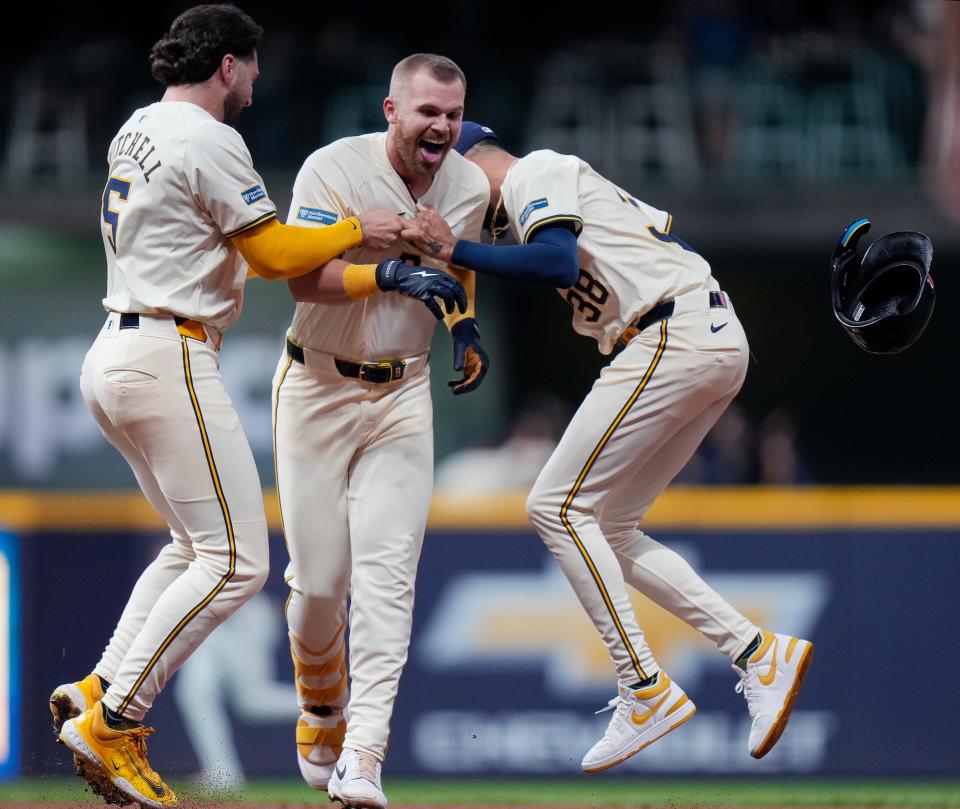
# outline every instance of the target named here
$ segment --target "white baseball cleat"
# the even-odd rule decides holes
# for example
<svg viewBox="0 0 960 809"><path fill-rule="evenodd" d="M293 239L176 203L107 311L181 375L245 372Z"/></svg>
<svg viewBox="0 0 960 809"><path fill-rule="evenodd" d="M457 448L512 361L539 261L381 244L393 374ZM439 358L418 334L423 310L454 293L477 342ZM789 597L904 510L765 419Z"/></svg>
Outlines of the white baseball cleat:
<svg viewBox="0 0 960 809"><path fill-rule="evenodd" d="M387 799L381 787L381 762L370 753L344 748L328 784L328 795L331 801L339 801L343 806L352 809L385 809L388 805Z"/></svg>
<svg viewBox="0 0 960 809"><path fill-rule="evenodd" d="M798 638L762 631L762 642L756 652L747 660L745 670L733 664L733 669L740 678L735 690L744 694L752 721L748 744L750 756L759 759L766 755L778 741L785 729L798 693L813 656L813 643Z"/></svg>
<svg viewBox="0 0 960 809"><path fill-rule="evenodd" d="M605 710L613 709L614 713L603 737L585 755L582 762L583 771L590 773L602 771L619 764L690 719L696 711L696 707L681 688L672 681L666 673L661 671L653 685L635 690L619 685L619 696L611 701Z"/></svg>

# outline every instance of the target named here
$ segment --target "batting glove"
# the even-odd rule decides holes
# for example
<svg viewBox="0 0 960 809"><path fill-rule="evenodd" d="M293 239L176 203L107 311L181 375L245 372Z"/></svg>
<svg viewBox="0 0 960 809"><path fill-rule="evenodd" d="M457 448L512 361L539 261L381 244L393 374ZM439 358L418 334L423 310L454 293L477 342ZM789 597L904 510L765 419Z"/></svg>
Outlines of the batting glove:
<svg viewBox="0 0 960 809"><path fill-rule="evenodd" d="M473 391L482 383L489 366L489 358L480 341L478 325L474 318L463 318L452 327L451 334L453 338L453 369L464 373L461 379L448 382L454 394L459 395Z"/></svg>
<svg viewBox="0 0 960 809"><path fill-rule="evenodd" d="M460 282L444 271L429 267L423 267L405 263L398 259L388 259L378 265L376 271L376 282L382 291L396 291L405 296L420 300L438 320L443 320L443 314L436 298L441 298L448 314L453 313L456 306L462 314L467 311L467 295Z"/></svg>

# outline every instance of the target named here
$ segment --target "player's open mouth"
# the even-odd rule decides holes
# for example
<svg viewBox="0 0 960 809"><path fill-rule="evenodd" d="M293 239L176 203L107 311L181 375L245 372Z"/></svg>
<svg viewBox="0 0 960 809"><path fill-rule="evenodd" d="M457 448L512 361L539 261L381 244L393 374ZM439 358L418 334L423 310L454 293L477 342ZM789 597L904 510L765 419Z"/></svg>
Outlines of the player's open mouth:
<svg viewBox="0 0 960 809"><path fill-rule="evenodd" d="M447 145L446 141L437 141L425 138L419 142L419 149L422 159L429 164L433 164L439 161L443 157L445 149Z"/></svg>

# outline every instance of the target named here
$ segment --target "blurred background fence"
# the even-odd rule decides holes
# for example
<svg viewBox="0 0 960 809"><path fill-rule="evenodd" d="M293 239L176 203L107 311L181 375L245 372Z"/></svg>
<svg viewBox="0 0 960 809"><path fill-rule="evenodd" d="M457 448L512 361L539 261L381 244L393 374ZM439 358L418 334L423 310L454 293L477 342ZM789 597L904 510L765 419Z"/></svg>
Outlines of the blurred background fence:
<svg viewBox="0 0 960 809"><path fill-rule="evenodd" d="M294 175L309 152L338 137L384 128L381 107L393 63L417 49L441 52L457 60L468 76L467 117L489 123L516 154L543 147L576 153L639 198L674 214L674 230L706 256L748 330L754 358L743 392L679 478L684 486L806 486L816 498L824 486L937 485L864 501L842 489L831 516L807 522L811 500L764 507L740 490L723 494L739 516L709 539L711 524L689 525L708 493L677 500L661 536L682 544L747 607L784 630L813 634L821 663L792 734L764 766L772 772L956 773L960 742L939 721L960 709L949 677L960 659L949 604L958 554L958 389L954 380L960 241L960 57L960 5L942 0L906 2L685 0L650 9L639 3L601 13L541 15L533 27L516 24L512 10L481 4L355 10L241 2L266 28L254 105L237 125L284 216ZM147 69L146 52L187 3L157 2L126 15L114 5L44 5L44 19L16 33L0 58L0 463L0 518L5 644L0 772L44 772L57 755L36 719L51 686L88 671L130 585L160 536L141 511L127 466L102 439L80 400L77 383L82 357L102 321L103 258L97 221L107 143L131 109L160 97ZM590 669L589 632L555 630L543 649L521 655L532 634L504 635L494 601L521 588L511 616L578 615L565 586L514 505L491 509L469 498L455 501L456 520L432 523L420 578L417 635L401 693L391 765L405 772L544 772L575 768L567 757L595 732L586 708L604 703L610 682ZM494 364L482 388L468 397L451 398L449 337L439 333L433 351L439 499L525 491L604 361L593 343L572 333L566 304L550 291L480 279L479 317ZM903 356L878 358L859 353L832 318L827 292L829 255L844 226L862 215L875 221L869 238L894 230L923 230L933 239L938 302L928 334ZM199 740L177 688L157 707L158 721L181 729L155 739L182 772L219 768L236 778L260 750L267 771L290 771L290 698L280 619L282 545L277 538L271 585L244 625L257 644L232 663L180 675L198 693L230 693L231 672L259 661L267 696L259 709L231 696L207 727L234 727L218 757ZM271 481L270 382L293 306L284 286L253 281L240 324L227 335L221 364L267 485ZM635 767L688 772L736 771L744 707L734 695L707 696L728 672L677 629L650 617L670 665L688 675L704 714L685 736ZM902 708L902 691L879 686L920 662L933 699ZM903 755L891 755L888 711L893 705L912 725ZM478 622L475 647L452 645L451 617ZM227 626L207 656L237 652ZM94 493L65 502L50 492L80 489ZM859 524L843 520L844 508L865 515Z"/></svg>
<svg viewBox="0 0 960 809"><path fill-rule="evenodd" d="M953 168L958 92L952 45L960 38L955 2L759 2L712 0L672 4L653 12L632 6L611 19L540 19L535 30L494 22L487 9L460 3L416 26L400 10L381 10L374 18L286 11L262 2L247 5L267 28L254 104L238 125L284 216L294 174L310 151L340 136L383 128L381 105L393 62L417 48L441 51L460 61L468 76L467 116L492 124L518 154L540 146L575 152L643 200L674 214L674 229L708 258L746 326L755 359L737 407L719 426L683 479L703 483L956 482L957 431L949 428L960 403L952 376L960 206L950 204L960 176ZM130 485L121 457L105 449L76 394L77 369L100 320L105 275L97 220L106 145L131 108L158 98L160 88L149 78L145 54L182 5L158 2L134 21L110 12L61 15L54 4L46 23L26 31L7 49L0 100L0 295L0 486ZM480 322L494 365L478 393L454 401L442 383L450 376L448 337L439 334L434 350L438 459L528 439L549 445L605 361L591 342L571 332L567 307L551 291L483 279L480 285ZM859 354L832 319L827 298L828 258L842 229L859 215L873 218L875 235L899 229L921 229L933 238L939 302L929 334L909 355L880 359ZM223 348L224 370L267 480L271 475L268 408L269 383L293 306L283 286L256 281L248 286L246 311Z"/></svg>

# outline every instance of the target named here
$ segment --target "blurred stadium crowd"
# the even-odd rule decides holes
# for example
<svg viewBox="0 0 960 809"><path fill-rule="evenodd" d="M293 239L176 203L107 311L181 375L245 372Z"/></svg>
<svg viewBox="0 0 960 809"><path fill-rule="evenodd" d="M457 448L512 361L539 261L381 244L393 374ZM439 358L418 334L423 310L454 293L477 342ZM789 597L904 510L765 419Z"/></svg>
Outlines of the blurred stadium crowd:
<svg viewBox="0 0 960 809"><path fill-rule="evenodd" d="M756 360L736 409L723 420L681 479L702 483L951 482L958 474L946 456L917 467L911 448L872 440L890 417L908 419L919 397L927 417L915 427L919 439L935 440L959 402L935 374L946 366L954 283L947 269L960 253L957 123L960 119L959 4L940 0L763 3L758 0L685 0L652 9L637 3L610 14L542 15L533 26L515 24L507 10L461 2L422 16L405 7L378 9L377 14L241 2L267 29L254 105L237 124L284 214L295 170L310 151L341 136L381 129L386 78L396 59L416 50L442 51L457 60L468 76L467 116L489 122L515 152L546 147L577 154L645 201L674 213L675 230L707 256L746 325ZM6 247L0 251L0 289L10 311L0 327L0 364L17 366L25 334L88 334L97 317L103 270L94 220L106 144L128 109L159 96L145 62L149 46L183 4L160 2L127 17L103 4L81 15L55 5L5 52L5 80L0 86L0 221ZM469 403L437 396L437 456L509 446L526 405L548 390L557 408L569 412L582 397L602 358L569 328L567 312L551 294L517 285L484 283L480 301L481 322L493 353L493 372ZM830 316L826 296L827 260L842 227L865 214L877 224L873 236L899 229L924 230L934 241L939 301L933 324L919 348L883 364L856 354ZM252 289L238 332L278 343L290 303ZM10 460L23 384L0 385L0 484L23 479ZM24 282L39 275L52 281L46 293L50 312L84 311L81 321L19 322L18 311L36 295ZM257 456L268 475L270 458L264 447ZM61 277L74 287L65 300L60 285ZM439 348L433 364L449 362Z"/></svg>
<svg viewBox="0 0 960 809"><path fill-rule="evenodd" d="M380 127L384 79L398 55L422 47L451 53L463 65L469 80L468 113L491 120L509 141L527 148L551 147L575 152L628 184L658 180L676 184L775 178L801 182L828 182L865 176L877 181L903 177L918 162L922 149L927 77L937 58L935 36L947 16L943 0L761 3L756 0L686 0L657 8L620 8L615 19L593 14L573 20L545 15L533 29L511 24L475 4L458 4L417 26L399 10L379 12L375 21L355 14L291 12L258 1L242 4L266 26L255 108L239 123L259 166L292 170L318 145L345 135ZM6 85L9 115L2 125L7 182L23 182L48 172L65 184L75 182L100 165L100 152L126 109L157 94L146 68L145 50L176 4L157 3L140 19L86 14L66 21L54 13L7 54L16 58Z"/></svg>

